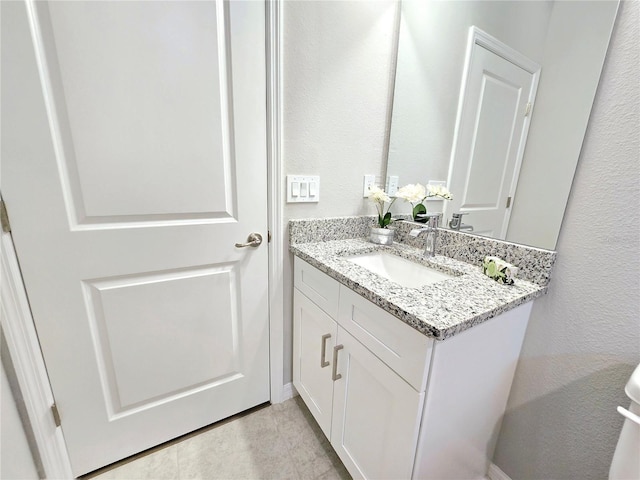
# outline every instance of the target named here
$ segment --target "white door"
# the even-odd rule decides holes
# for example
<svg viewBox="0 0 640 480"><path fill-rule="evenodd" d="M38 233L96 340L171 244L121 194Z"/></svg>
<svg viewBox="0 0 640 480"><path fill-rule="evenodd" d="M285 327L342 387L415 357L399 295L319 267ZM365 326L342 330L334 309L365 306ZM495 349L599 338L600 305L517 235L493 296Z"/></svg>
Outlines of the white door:
<svg viewBox="0 0 640 480"><path fill-rule="evenodd" d="M266 196L265 26L264 2L2 2L2 192L10 214L17 251L75 476L81 474L269 400ZM261 233L266 243L256 248L235 248L253 232Z"/></svg>
<svg viewBox="0 0 640 480"><path fill-rule="evenodd" d="M406 479L411 478L419 429L424 393L419 393L352 336L339 326L337 343L343 347L339 352L337 363L333 367L341 377L335 381L331 435L331 444L351 474L355 478L378 479Z"/></svg>
<svg viewBox="0 0 640 480"><path fill-rule="evenodd" d="M450 167L448 184L454 199L445 203L445 218L450 218L452 213L467 213L463 223L474 226L474 233L505 239L511 208L511 202L514 196L528 132L531 105L536 94L539 66L523 58L519 65L510 61L480 45L473 43L467 70L468 74L457 121L457 133Z"/></svg>

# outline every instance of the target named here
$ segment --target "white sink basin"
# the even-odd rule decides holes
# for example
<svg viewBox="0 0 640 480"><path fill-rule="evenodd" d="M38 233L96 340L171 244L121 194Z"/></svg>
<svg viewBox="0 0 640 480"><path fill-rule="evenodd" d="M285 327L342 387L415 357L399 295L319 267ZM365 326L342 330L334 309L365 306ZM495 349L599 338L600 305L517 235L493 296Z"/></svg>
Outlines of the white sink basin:
<svg viewBox="0 0 640 480"><path fill-rule="evenodd" d="M414 288L418 288L425 285L431 284L454 277L453 276L389 253L379 251L365 254L348 257L346 259L370 271L399 284L405 287Z"/></svg>

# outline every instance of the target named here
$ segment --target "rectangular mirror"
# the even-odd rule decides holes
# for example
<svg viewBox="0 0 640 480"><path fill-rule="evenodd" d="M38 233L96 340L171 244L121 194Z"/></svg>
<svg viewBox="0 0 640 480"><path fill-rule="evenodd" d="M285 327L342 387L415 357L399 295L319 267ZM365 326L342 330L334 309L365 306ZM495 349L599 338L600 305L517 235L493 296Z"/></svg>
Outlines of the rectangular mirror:
<svg viewBox="0 0 640 480"><path fill-rule="evenodd" d="M454 197L453 201L427 201L428 212L444 212L443 226L447 226L454 213L465 213L463 224L473 226L475 233L548 249L555 247L578 159L618 8L618 0L590 1L493 1L402 0L397 61L387 169L387 178L396 177L399 186L411 183L446 182ZM406 214L410 207L397 203Z"/></svg>

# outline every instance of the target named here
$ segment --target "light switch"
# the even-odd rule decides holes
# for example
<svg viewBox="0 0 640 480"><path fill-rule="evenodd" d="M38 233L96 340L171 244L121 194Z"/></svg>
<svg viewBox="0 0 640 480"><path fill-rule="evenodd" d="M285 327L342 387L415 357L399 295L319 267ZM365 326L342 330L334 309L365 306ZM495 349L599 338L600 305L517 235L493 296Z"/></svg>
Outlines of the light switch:
<svg viewBox="0 0 640 480"><path fill-rule="evenodd" d="M375 186L375 179L376 179L375 175L364 175L363 193L363 197L364 197L368 198L370 194L370 188L374 186Z"/></svg>
<svg viewBox="0 0 640 480"><path fill-rule="evenodd" d="M319 202L320 190L320 180L319 176L307 175L287 175L287 203Z"/></svg>
<svg viewBox="0 0 640 480"><path fill-rule="evenodd" d="M390 176L388 177L387 190L387 194L390 196L395 196L397 192L398 188L399 178L398 176Z"/></svg>

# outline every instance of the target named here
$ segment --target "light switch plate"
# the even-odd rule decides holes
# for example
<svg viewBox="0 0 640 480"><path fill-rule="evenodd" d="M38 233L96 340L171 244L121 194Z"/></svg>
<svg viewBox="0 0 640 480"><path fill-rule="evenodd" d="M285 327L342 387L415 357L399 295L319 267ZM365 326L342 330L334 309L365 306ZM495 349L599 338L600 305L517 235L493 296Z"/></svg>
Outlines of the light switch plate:
<svg viewBox="0 0 640 480"><path fill-rule="evenodd" d="M376 185L376 179L375 175L364 175L363 192L363 197L369 197L369 194L370 188Z"/></svg>
<svg viewBox="0 0 640 480"><path fill-rule="evenodd" d="M320 196L320 180L319 176L307 175L287 175L287 203L312 203L319 202Z"/></svg>
<svg viewBox="0 0 640 480"><path fill-rule="evenodd" d="M386 191L389 196L395 196L397 192L398 189L399 177L394 175L395 176L389 176Z"/></svg>

